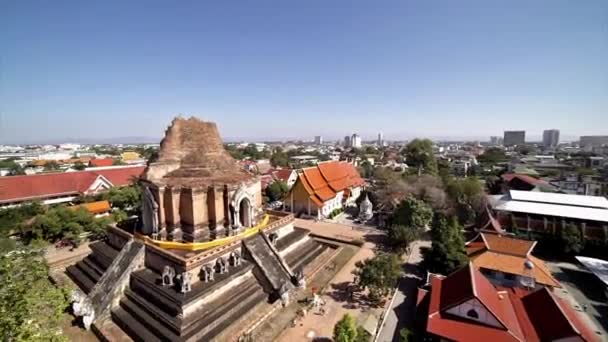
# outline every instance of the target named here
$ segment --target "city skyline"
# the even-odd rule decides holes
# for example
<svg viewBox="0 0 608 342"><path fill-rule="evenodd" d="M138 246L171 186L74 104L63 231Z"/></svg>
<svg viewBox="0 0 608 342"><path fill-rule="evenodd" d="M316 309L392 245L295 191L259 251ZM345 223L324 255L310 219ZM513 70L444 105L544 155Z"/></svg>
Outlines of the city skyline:
<svg viewBox="0 0 608 342"><path fill-rule="evenodd" d="M334 2L331 6L318 2L287 6L276 3L256 5L181 3L179 7L158 3L148 5L145 18L140 15L140 5L108 2L91 4L75 3L37 4L18 2L4 4L0 16L0 45L3 49L0 84L0 143L94 139L136 136L160 138L170 118L179 113L217 122L223 135L232 139L269 140L322 136L338 138L353 130L371 138L380 130L390 140L418 137L484 140L505 130L525 129L532 136L541 136L544 129L557 126L565 137L602 134L608 125L608 86L605 81L608 55L604 24L608 3L596 0L578 4L565 1L520 2L501 5L478 1L438 5L392 2L380 7L366 3Z"/></svg>

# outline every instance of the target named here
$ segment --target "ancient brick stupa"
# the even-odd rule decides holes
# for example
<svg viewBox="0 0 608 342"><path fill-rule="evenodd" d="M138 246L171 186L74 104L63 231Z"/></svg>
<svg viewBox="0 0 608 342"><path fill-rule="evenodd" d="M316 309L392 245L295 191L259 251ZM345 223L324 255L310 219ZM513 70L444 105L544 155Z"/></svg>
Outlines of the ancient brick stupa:
<svg viewBox="0 0 608 342"><path fill-rule="evenodd" d="M166 239L176 241L205 241L237 233L244 227L250 227L255 224L261 211L261 187L258 179L240 167L224 148L215 123L205 122L193 117L186 119L177 117L166 131L157 159L149 163L144 175L144 194L143 233L158 239Z"/></svg>
<svg viewBox="0 0 608 342"><path fill-rule="evenodd" d="M286 303L292 293L305 286L306 279L334 256L337 246L310 236L308 230L294 227L294 216L289 213L262 210L260 180L242 169L224 149L216 125L193 118L176 118L167 129L157 159L150 161L142 180L143 190L142 221L136 233L110 226L106 239L90 243L92 253L67 269L67 273L80 289L72 296L74 313L81 317L85 327L93 329L104 341L232 341L260 326L260 320L267 319L279 303Z"/></svg>

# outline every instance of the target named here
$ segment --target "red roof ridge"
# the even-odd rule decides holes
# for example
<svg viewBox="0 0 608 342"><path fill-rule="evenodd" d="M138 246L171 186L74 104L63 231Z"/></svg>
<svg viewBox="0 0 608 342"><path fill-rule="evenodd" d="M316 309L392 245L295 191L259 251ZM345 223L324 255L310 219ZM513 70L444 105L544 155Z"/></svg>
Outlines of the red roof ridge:
<svg viewBox="0 0 608 342"><path fill-rule="evenodd" d="M561 313L567 321L572 329L578 334L580 335L581 333L579 329L573 323L570 319L570 318L566 313L559 302L557 298L555 298L553 294L547 288L543 287L540 291L545 291L553 301L554 303L558 308Z"/></svg>

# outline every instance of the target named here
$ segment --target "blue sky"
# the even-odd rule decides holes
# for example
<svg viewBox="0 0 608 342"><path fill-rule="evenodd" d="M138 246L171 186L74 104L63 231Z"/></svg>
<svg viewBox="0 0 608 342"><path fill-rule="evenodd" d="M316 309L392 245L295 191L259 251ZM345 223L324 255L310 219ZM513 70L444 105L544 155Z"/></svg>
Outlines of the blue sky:
<svg viewBox="0 0 608 342"><path fill-rule="evenodd" d="M483 137L502 134L503 129L526 129L529 136L541 136L542 129L559 128L563 135L608 134L608 0L544 1L326 1L1 1L0 7L0 142L139 136L159 137L172 117L179 113L216 121L225 137L263 138L310 137L320 134L331 138L358 131L365 136L381 131L389 138L432 137Z"/></svg>

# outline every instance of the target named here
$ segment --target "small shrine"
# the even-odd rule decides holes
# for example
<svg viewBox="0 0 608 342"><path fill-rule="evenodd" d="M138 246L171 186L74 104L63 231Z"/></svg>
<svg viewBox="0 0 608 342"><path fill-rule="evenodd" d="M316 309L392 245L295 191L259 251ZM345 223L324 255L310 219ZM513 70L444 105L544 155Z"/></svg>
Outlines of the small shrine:
<svg viewBox="0 0 608 342"><path fill-rule="evenodd" d="M367 193L366 193L364 198L359 205L359 213L358 218L363 222L370 220L373 216L373 205L371 201L369 199Z"/></svg>

